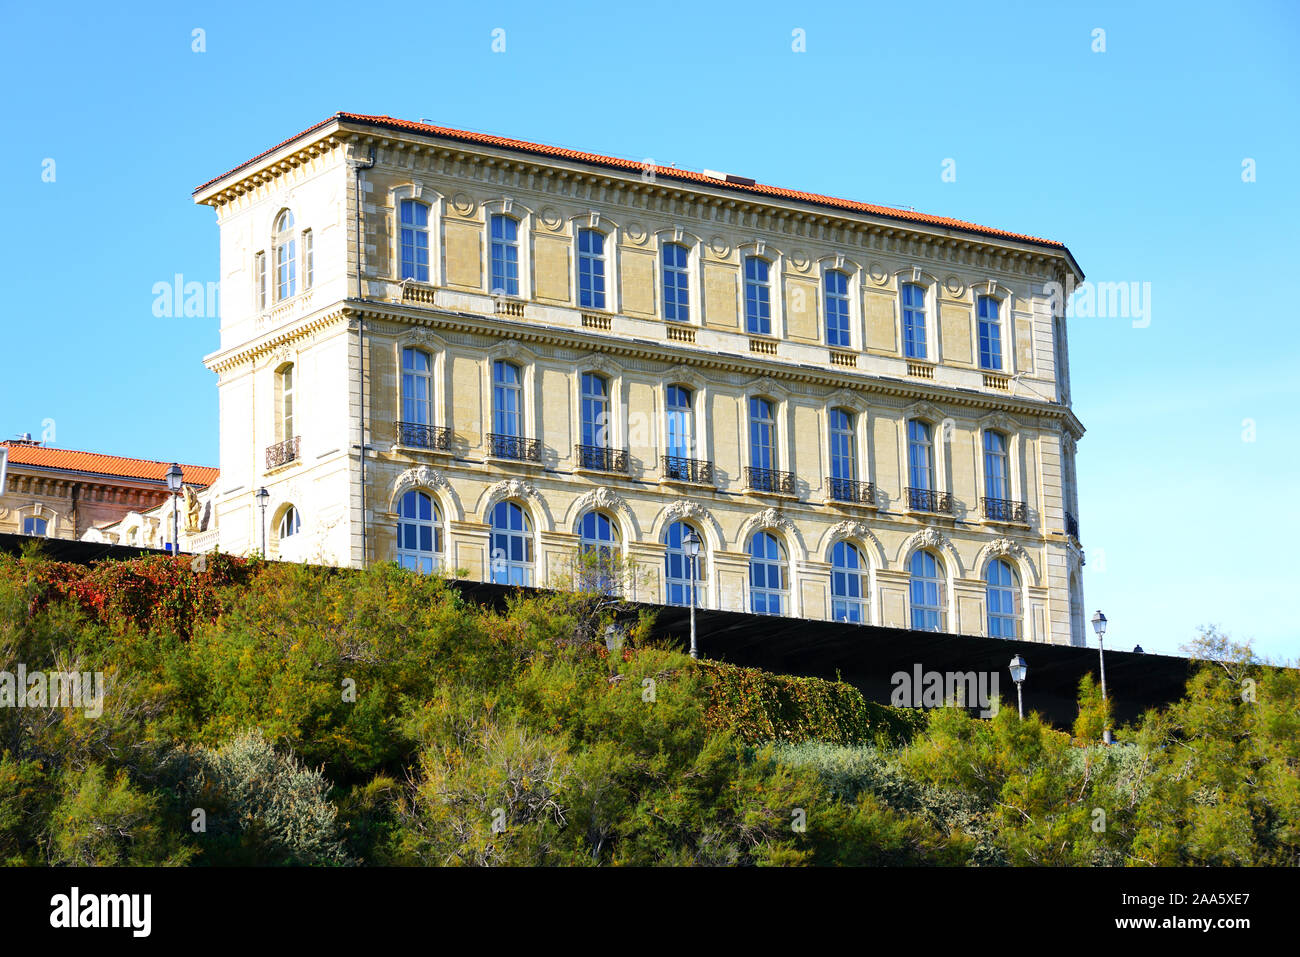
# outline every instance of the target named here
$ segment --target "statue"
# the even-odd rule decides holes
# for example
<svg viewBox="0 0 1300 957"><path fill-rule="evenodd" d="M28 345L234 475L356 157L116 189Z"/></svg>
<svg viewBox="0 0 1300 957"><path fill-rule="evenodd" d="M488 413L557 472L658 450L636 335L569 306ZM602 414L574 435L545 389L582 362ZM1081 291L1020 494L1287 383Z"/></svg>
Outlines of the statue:
<svg viewBox="0 0 1300 957"><path fill-rule="evenodd" d="M197 495L189 485L184 485L183 489L185 506L185 531L191 533L200 531L200 516L201 508Z"/></svg>

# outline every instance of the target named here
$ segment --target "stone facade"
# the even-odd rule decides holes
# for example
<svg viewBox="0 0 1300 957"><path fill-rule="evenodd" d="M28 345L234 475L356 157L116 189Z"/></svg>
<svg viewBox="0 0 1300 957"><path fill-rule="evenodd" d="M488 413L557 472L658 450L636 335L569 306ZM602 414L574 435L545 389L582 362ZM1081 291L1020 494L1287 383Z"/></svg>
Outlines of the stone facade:
<svg viewBox="0 0 1300 957"><path fill-rule="evenodd" d="M749 610L751 535L767 529L781 545L787 572L784 614L832 618L832 548L848 540L865 560L866 622L909 628L909 558L923 549L939 560L944 631L987 634L987 564L998 559L1012 566L1020 635L1033 640L1083 644L1081 569L1073 459L1083 428L1070 410L1064 322L1053 314L1053 289L1083 277L1063 245L963 224L752 187L747 181L656 169L394 121L341 114L195 191L196 201L215 208L221 233L222 346L205 361L219 375L221 477L211 491L221 549L240 553L260 548L261 520L253 493L267 488L267 551L276 557L351 565L397 558L401 497L416 489L435 502L441 563L474 579L493 577L492 512L501 500L519 504L527 515L533 584L553 582L579 546L581 517L593 509L613 521L618 548L641 568L636 598L665 601L665 532L676 520L688 522L703 538L701 605ZM536 441L536 459L494 445L494 362L518 369L522 438ZM691 459L710 465L704 474L666 474L668 386L690 391ZM428 361L428 431L403 431L403 353L409 348ZM595 230L604 238L605 307L579 303L578 230ZM751 474L750 399L759 397L773 409L776 482ZM852 494L830 480L830 410L848 413L858 464ZM608 394L604 457L583 453L583 376L599 375ZM663 258L667 244L685 248L690 321L665 322ZM909 426L924 421L933 436L933 500L909 497ZM518 291L492 290L492 216L515 222ZM402 279L402 202L425 209L428 273ZM745 262L751 256L769 265L770 333L747 332ZM926 359L904 355L901 296L905 283L923 291ZM826 337L827 271L844 276L850 340L829 347ZM989 506L983 443L989 430L1006 437L1009 488ZM999 369L980 367L979 297L998 303L1001 333ZM293 534L278 534L290 507ZM294 262L294 284L276 268Z"/></svg>

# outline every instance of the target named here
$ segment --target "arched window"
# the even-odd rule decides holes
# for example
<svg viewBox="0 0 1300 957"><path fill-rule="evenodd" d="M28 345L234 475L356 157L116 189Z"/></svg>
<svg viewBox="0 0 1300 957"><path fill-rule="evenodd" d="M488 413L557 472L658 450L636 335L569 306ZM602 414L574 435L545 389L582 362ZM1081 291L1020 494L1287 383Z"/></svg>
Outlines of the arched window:
<svg viewBox="0 0 1300 957"><path fill-rule="evenodd" d="M491 579L493 583L522 586L531 586L533 582L534 550L532 530L527 514L521 506L513 502L505 501L494 506L491 519Z"/></svg>
<svg viewBox="0 0 1300 957"><path fill-rule="evenodd" d="M493 364L493 427L496 434L503 436L516 438L522 436L522 406L521 371L519 367L511 363L498 360Z"/></svg>
<svg viewBox="0 0 1300 957"><path fill-rule="evenodd" d="M402 567L424 573L431 573L441 564L443 545L441 518L436 504L428 494L414 489L405 493L399 502L398 545L398 562Z"/></svg>
<svg viewBox="0 0 1300 957"><path fill-rule="evenodd" d="M1071 574L1069 581L1069 617L1071 633L1071 644L1075 646L1087 646L1086 636L1085 613L1081 585L1077 572Z"/></svg>
<svg viewBox="0 0 1300 957"><path fill-rule="evenodd" d="M281 540L289 538L299 533L301 526L300 516L298 510L290 504L285 510L280 519L278 531L278 535Z"/></svg>
<svg viewBox="0 0 1300 957"><path fill-rule="evenodd" d="M667 244L662 247L662 274L664 313L665 321L688 322L690 318L689 305L688 249L680 244Z"/></svg>
<svg viewBox="0 0 1300 957"><path fill-rule="evenodd" d="M931 425L927 422L917 419L908 420L908 445L909 487L922 491L935 490L935 468Z"/></svg>
<svg viewBox="0 0 1300 957"><path fill-rule="evenodd" d="M866 561L856 547L844 540L836 543L832 550L832 620L863 624L867 622L868 586L868 573Z"/></svg>
<svg viewBox="0 0 1300 957"><path fill-rule="evenodd" d="M848 283L848 276L837 269L824 273L824 296L826 319L826 336L828 346L847 348L851 346Z"/></svg>
<svg viewBox="0 0 1300 957"><path fill-rule="evenodd" d="M401 278L429 282L429 238L428 227L429 207L415 200L402 200L399 209L399 251Z"/></svg>
<svg viewBox="0 0 1300 957"><path fill-rule="evenodd" d="M46 519L40 517L28 516L23 518L23 534L30 536L46 536L48 524Z"/></svg>
<svg viewBox="0 0 1300 957"><path fill-rule="evenodd" d="M496 214L491 217L491 283L490 292L494 295L502 294L510 296L519 296L519 271L518 222L507 215Z"/></svg>
<svg viewBox="0 0 1300 957"><path fill-rule="evenodd" d="M927 359L925 296L925 291L920 285L908 283L902 286L902 318L904 349L906 358Z"/></svg>
<svg viewBox="0 0 1300 957"><path fill-rule="evenodd" d="M1000 432L992 430L984 430L984 463L986 494L989 499L1007 500L1011 498L1010 491L1006 436Z"/></svg>
<svg viewBox="0 0 1300 957"><path fill-rule="evenodd" d="M614 578L619 536L616 524L604 513L589 510L582 517L579 524L580 550L583 556L594 556L588 559L592 564L582 566L582 578L586 586L605 593L611 592L615 586Z"/></svg>
<svg viewBox="0 0 1300 957"><path fill-rule="evenodd" d="M433 421L432 414L432 386L431 359L428 353L421 349L407 347L402 350L401 388L402 392L402 422L411 425L431 425Z"/></svg>
<svg viewBox="0 0 1300 957"><path fill-rule="evenodd" d="M911 629L925 631L944 631L946 622L946 587L942 565L934 555L925 551L916 551L909 562L910 589Z"/></svg>
<svg viewBox="0 0 1300 957"><path fill-rule="evenodd" d="M277 375L278 409L278 441L284 442L294 438L294 413L295 369L293 364L289 363L279 369Z"/></svg>
<svg viewBox="0 0 1300 957"><path fill-rule="evenodd" d="M753 613L779 615L784 614L788 584L787 563L783 547L775 536L765 531L759 531L751 537L749 546L751 609Z"/></svg>
<svg viewBox="0 0 1300 957"><path fill-rule="evenodd" d="M294 220L292 213L288 210L283 210L278 216L275 225L273 242L276 282L276 302L281 301L293 296L296 291L296 243L293 232Z"/></svg>
<svg viewBox="0 0 1300 957"><path fill-rule="evenodd" d="M771 308L770 267L768 262L756 256L745 257L744 267L746 331L752 334L771 335Z"/></svg>
<svg viewBox="0 0 1300 957"><path fill-rule="evenodd" d="M853 413L840 407L829 410L829 439L831 482L831 498L842 501L854 501L857 477L856 446Z"/></svg>
<svg viewBox="0 0 1300 957"><path fill-rule="evenodd" d="M692 392L683 386L671 385L666 388L666 430L667 434L665 472L665 477L682 481L702 481L702 477L694 470L694 418L692 408Z"/></svg>
<svg viewBox="0 0 1300 957"><path fill-rule="evenodd" d="M1002 370L1002 344L1000 320L1000 302L990 296L979 296L978 301L978 331L980 362L982 368L992 370Z"/></svg>
<svg viewBox="0 0 1300 957"><path fill-rule="evenodd" d="M692 569L695 587L694 605L702 608L704 598L705 564L704 537L698 530L683 522L673 522L665 532L666 558L665 578L666 584L666 602L671 605L687 606L691 603ZM685 550L686 538L693 530L700 543L699 552L693 561Z"/></svg>
<svg viewBox="0 0 1300 957"><path fill-rule="evenodd" d="M601 374L585 373L581 377L581 441L582 445L598 449L610 448L609 421L609 388L607 380Z"/></svg>
<svg viewBox="0 0 1300 957"><path fill-rule="evenodd" d="M598 231L591 229L579 229L578 234L578 271L579 303L582 308L602 309L606 308L605 244L605 237Z"/></svg>
<svg viewBox="0 0 1300 957"><path fill-rule="evenodd" d="M1007 561L999 559L989 563L986 572L988 623L989 637L1015 639L1019 637L1021 612L1020 592L1014 571Z"/></svg>

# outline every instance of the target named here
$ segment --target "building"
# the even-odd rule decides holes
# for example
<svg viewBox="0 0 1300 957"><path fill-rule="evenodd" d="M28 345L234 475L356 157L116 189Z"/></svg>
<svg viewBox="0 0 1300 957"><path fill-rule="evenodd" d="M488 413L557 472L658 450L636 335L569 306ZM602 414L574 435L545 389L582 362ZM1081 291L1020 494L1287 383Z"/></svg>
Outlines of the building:
<svg viewBox="0 0 1300 957"><path fill-rule="evenodd" d="M162 548L172 540L171 499L165 476L170 463L52 447L26 436L20 439L0 442L0 455L4 460L4 480L0 484L0 532L63 539L81 539ZM183 464L182 473L189 508L180 505L181 545L215 543L215 528L204 538L212 519L205 492L217 478L217 468Z"/></svg>
<svg viewBox="0 0 1300 957"><path fill-rule="evenodd" d="M635 598L673 603L689 600L691 575L681 542L690 528L702 539L697 601L709 607L1076 644L1084 643L1074 455L1083 428L1070 408L1066 335L1057 291L1084 277L1063 244L963 222L757 184L742 176L668 168L382 117L339 113L199 187L193 197L218 213L222 292L221 346L204 361L219 376L221 480L212 492L221 549L242 553L262 547L257 490L268 490L265 550L273 557L354 565L389 560L426 571L440 564L473 579L544 585L558 580L580 548L618 551L639 568Z"/></svg>

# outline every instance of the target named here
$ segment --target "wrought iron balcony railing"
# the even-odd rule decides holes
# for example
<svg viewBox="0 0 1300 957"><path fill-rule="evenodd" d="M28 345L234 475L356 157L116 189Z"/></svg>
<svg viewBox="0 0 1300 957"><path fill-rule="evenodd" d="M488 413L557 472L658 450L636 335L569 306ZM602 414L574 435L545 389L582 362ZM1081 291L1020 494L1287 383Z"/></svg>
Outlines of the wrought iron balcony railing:
<svg viewBox="0 0 1300 957"><path fill-rule="evenodd" d="M830 478L830 498L835 501L874 505L876 500L875 489L873 483L837 478Z"/></svg>
<svg viewBox="0 0 1300 957"><path fill-rule="evenodd" d="M916 511L947 514L953 514L954 508L951 494L928 489L922 489L909 487L905 489L909 509Z"/></svg>
<svg viewBox="0 0 1300 957"><path fill-rule="evenodd" d="M991 521L1021 523L1027 523L1027 506L1025 502L995 498L983 497L981 499L984 517Z"/></svg>
<svg viewBox="0 0 1300 957"><path fill-rule="evenodd" d="M746 487L752 491L774 494L795 495L794 477L793 473L763 468L745 467Z"/></svg>
<svg viewBox="0 0 1300 957"><path fill-rule="evenodd" d="M397 422L397 428L398 440L399 444L408 447L447 451L451 451L451 429L417 423Z"/></svg>
<svg viewBox="0 0 1300 957"><path fill-rule="evenodd" d="M270 470L297 460L300 456L300 436L295 436L270 446L266 450L266 468Z"/></svg>
<svg viewBox="0 0 1300 957"><path fill-rule="evenodd" d="M539 440L517 436L491 433L487 434L489 455L495 458L537 462L541 462L541 444Z"/></svg>
<svg viewBox="0 0 1300 957"><path fill-rule="evenodd" d="M674 456L661 456L662 477L668 480L704 484L713 484L713 467L710 461Z"/></svg>
<svg viewBox="0 0 1300 957"><path fill-rule="evenodd" d="M627 452L620 450L616 450L600 446L582 445L575 445L575 456L579 468L598 471L624 473L628 471Z"/></svg>
<svg viewBox="0 0 1300 957"><path fill-rule="evenodd" d="M1066 530L1067 534L1077 540L1080 540L1079 531L1079 526L1078 519L1067 510L1064 514Z"/></svg>

